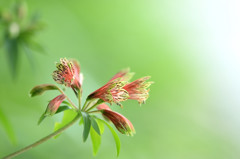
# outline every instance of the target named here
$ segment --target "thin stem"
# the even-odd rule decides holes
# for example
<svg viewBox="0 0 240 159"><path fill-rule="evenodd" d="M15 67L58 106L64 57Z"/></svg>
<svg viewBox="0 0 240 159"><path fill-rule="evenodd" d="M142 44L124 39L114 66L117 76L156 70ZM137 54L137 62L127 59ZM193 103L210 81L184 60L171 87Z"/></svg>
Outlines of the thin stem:
<svg viewBox="0 0 240 159"><path fill-rule="evenodd" d="M64 92L61 88L57 87L60 92L66 96L66 98L69 102L74 108L74 109L78 110L78 108L76 106L71 100Z"/></svg>
<svg viewBox="0 0 240 159"><path fill-rule="evenodd" d="M102 104L104 101L100 99L96 102L96 103L86 110L86 112L88 112L100 104Z"/></svg>
<svg viewBox="0 0 240 159"><path fill-rule="evenodd" d="M81 100L82 92L82 88L80 88L78 92L78 98L79 106L79 110L81 110Z"/></svg>
<svg viewBox="0 0 240 159"><path fill-rule="evenodd" d="M86 107L87 107L89 103L89 99L87 98L82 108L83 112L84 111Z"/></svg>
<svg viewBox="0 0 240 159"><path fill-rule="evenodd" d="M81 115L79 113L73 120L66 125L60 129L56 131L41 139L32 144L21 149L2 158L3 159L9 159L15 156L19 156L18 155L23 153L41 144L55 136L62 132L66 129L72 125L79 119Z"/></svg>
<svg viewBox="0 0 240 159"><path fill-rule="evenodd" d="M94 111L88 112L90 114L97 113L101 113L103 111L99 110Z"/></svg>

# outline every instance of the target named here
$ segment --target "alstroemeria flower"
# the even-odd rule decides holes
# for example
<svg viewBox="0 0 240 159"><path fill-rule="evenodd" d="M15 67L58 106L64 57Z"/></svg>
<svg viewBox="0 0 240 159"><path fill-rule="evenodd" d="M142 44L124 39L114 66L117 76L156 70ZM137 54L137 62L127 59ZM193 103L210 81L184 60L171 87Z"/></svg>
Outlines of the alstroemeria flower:
<svg viewBox="0 0 240 159"><path fill-rule="evenodd" d="M65 100L66 96L62 94L58 96L51 100L48 105L45 113L45 116L50 115L54 115L63 101Z"/></svg>
<svg viewBox="0 0 240 159"><path fill-rule="evenodd" d="M63 59L60 59L60 63L57 63L56 66L58 70L55 70L52 75L54 80L58 83L61 84L62 84L68 87L72 87L80 89L79 88L81 87L80 72L80 67L77 61L73 60L74 61L69 61L65 58L61 58Z"/></svg>
<svg viewBox="0 0 240 159"><path fill-rule="evenodd" d="M127 82L133 75L135 73L129 73L129 69L124 69L119 72L112 77L109 82L102 87L95 91L89 95L89 98L97 98L101 99L105 102L107 102L111 104L113 102L121 106L120 102L127 100L129 96L128 93L123 87Z"/></svg>
<svg viewBox="0 0 240 159"><path fill-rule="evenodd" d="M144 77L136 80L130 83L126 84L123 88L124 89L129 93L129 99L137 100L139 103L140 104L144 103L147 99L149 95L149 89L146 89L154 82L146 82L150 77L148 76L146 77Z"/></svg>
<svg viewBox="0 0 240 159"><path fill-rule="evenodd" d="M132 136L136 133L134 128L132 124L127 118L120 114L111 110L106 104L101 104L96 108L99 110L101 110L103 116L111 121L119 131L120 132L123 134L130 135Z"/></svg>
<svg viewBox="0 0 240 159"><path fill-rule="evenodd" d="M116 79L116 80L111 81L106 84L102 87L98 89L89 95L89 98L97 98L101 99L105 102L112 104L113 102L119 105L121 105L120 102L123 101L127 100L129 96L127 91L122 88L125 84L125 82L120 81Z"/></svg>

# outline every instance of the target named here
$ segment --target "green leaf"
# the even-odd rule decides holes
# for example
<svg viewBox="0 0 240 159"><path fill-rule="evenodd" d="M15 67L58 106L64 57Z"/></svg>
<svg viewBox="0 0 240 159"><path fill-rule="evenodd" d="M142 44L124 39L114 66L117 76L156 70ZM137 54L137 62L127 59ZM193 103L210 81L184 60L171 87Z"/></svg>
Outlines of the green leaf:
<svg viewBox="0 0 240 159"><path fill-rule="evenodd" d="M55 114L59 113L66 110L71 109L69 106L60 106L56 112Z"/></svg>
<svg viewBox="0 0 240 159"><path fill-rule="evenodd" d="M79 125L82 125L84 122L82 117L79 122Z"/></svg>
<svg viewBox="0 0 240 159"><path fill-rule="evenodd" d="M94 130L100 135L101 135L100 130L98 124L94 118L95 117L91 117L91 123Z"/></svg>
<svg viewBox="0 0 240 159"><path fill-rule="evenodd" d="M96 156L96 154L97 154L101 144L101 137L96 131L93 127L93 123L92 126L90 130L90 134L92 143L93 151L93 155ZM97 121L93 115L91 118L94 119L94 120L97 124L100 130L100 134L102 135L104 131L104 123Z"/></svg>
<svg viewBox="0 0 240 159"><path fill-rule="evenodd" d="M38 125L40 125L42 121L46 118L45 113L45 111L41 116L38 121Z"/></svg>
<svg viewBox="0 0 240 159"><path fill-rule="evenodd" d="M36 69L35 68L35 64L34 59L33 52L30 47L29 47L27 43L21 42L20 45L23 49L30 63L32 70Z"/></svg>
<svg viewBox="0 0 240 159"><path fill-rule="evenodd" d="M70 102L64 101L61 103L68 105L69 107L73 107L72 104L68 103Z"/></svg>
<svg viewBox="0 0 240 159"><path fill-rule="evenodd" d="M61 112L72 108L69 107L67 106L60 106L57 111L54 115ZM50 115L46 113L46 110L41 116L39 119L38 124L39 126L41 122L48 116Z"/></svg>
<svg viewBox="0 0 240 159"><path fill-rule="evenodd" d="M90 131L91 126L91 122L90 117L86 112L82 112L83 119L84 123L83 138L84 143L87 139Z"/></svg>
<svg viewBox="0 0 240 159"><path fill-rule="evenodd" d="M96 154L97 154L101 144L101 136L95 131L93 127L91 127L90 132L91 139L92 143L93 151L93 155L96 156Z"/></svg>
<svg viewBox="0 0 240 159"><path fill-rule="evenodd" d="M77 112L73 111L75 110L69 109L65 111L64 112L63 118L61 123L57 122L55 124L54 131L56 131L62 128L63 127L75 118L77 114ZM60 134L54 137L55 138L59 137L59 136Z"/></svg>
<svg viewBox="0 0 240 159"><path fill-rule="evenodd" d="M13 79L14 78L17 76L17 69L18 61L19 53L18 42L17 38L11 38L6 35L4 41L5 39L5 46L10 67L11 69Z"/></svg>
<svg viewBox="0 0 240 159"><path fill-rule="evenodd" d="M105 124L109 129L111 132L114 138L116 146L117 152L117 156L119 156L121 145L120 139L119 138L117 134L113 128L105 121L98 118L96 120L100 123L101 122Z"/></svg>
<svg viewBox="0 0 240 159"><path fill-rule="evenodd" d="M30 91L30 96L32 97L43 94L45 91L50 90L58 90L58 87L56 85L50 84L44 84L36 86Z"/></svg>
<svg viewBox="0 0 240 159"><path fill-rule="evenodd" d="M16 139L13 128L12 127L10 123L5 115L1 109L0 110L0 122L2 123L3 127L5 130L9 138L14 145L16 143Z"/></svg>

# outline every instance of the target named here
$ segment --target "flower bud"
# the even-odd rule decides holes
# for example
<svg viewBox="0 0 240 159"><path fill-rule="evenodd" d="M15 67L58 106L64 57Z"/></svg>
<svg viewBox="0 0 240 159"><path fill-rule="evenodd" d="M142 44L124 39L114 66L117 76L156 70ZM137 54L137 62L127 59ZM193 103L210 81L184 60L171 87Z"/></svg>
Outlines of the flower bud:
<svg viewBox="0 0 240 159"><path fill-rule="evenodd" d="M52 115L54 115L63 101L65 100L66 96L62 94L56 97L50 101L47 107L47 109L45 113L45 116Z"/></svg>
<svg viewBox="0 0 240 159"><path fill-rule="evenodd" d="M133 136L136 133L134 128L132 124L127 118L120 114L116 112L112 111L111 110L106 104L100 104L97 108L97 109L102 110L102 114L105 118L109 119L122 134L125 134L129 136L129 135Z"/></svg>
<svg viewBox="0 0 240 159"><path fill-rule="evenodd" d="M44 84L36 86L30 91L30 96L32 97L43 94L45 91L50 90L57 90L58 89L55 85L51 84Z"/></svg>

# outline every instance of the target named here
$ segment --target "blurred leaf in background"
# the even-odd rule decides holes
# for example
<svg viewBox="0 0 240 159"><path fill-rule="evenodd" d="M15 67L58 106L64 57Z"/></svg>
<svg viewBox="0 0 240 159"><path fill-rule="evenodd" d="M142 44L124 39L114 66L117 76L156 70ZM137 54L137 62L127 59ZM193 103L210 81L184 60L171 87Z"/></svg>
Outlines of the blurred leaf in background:
<svg viewBox="0 0 240 159"><path fill-rule="evenodd" d="M13 78L14 78L18 75L17 74L19 59L21 52L25 53L31 64L33 67L33 52L35 51L40 52L44 52L44 48L38 43L34 40L35 34L41 30L43 29L43 25L39 20L39 14L36 13L28 17L27 7L27 3L23 1L16 1L13 5L13 6L7 9L1 9L0 12L0 29L1 27L0 33L1 37L0 38L0 47L3 47L5 52L6 52L9 63L9 67L10 67Z"/></svg>
<svg viewBox="0 0 240 159"><path fill-rule="evenodd" d="M6 132L9 138L13 144L16 144L16 137L13 129L11 124L6 116L2 110L0 108L0 124L1 124L3 128Z"/></svg>

